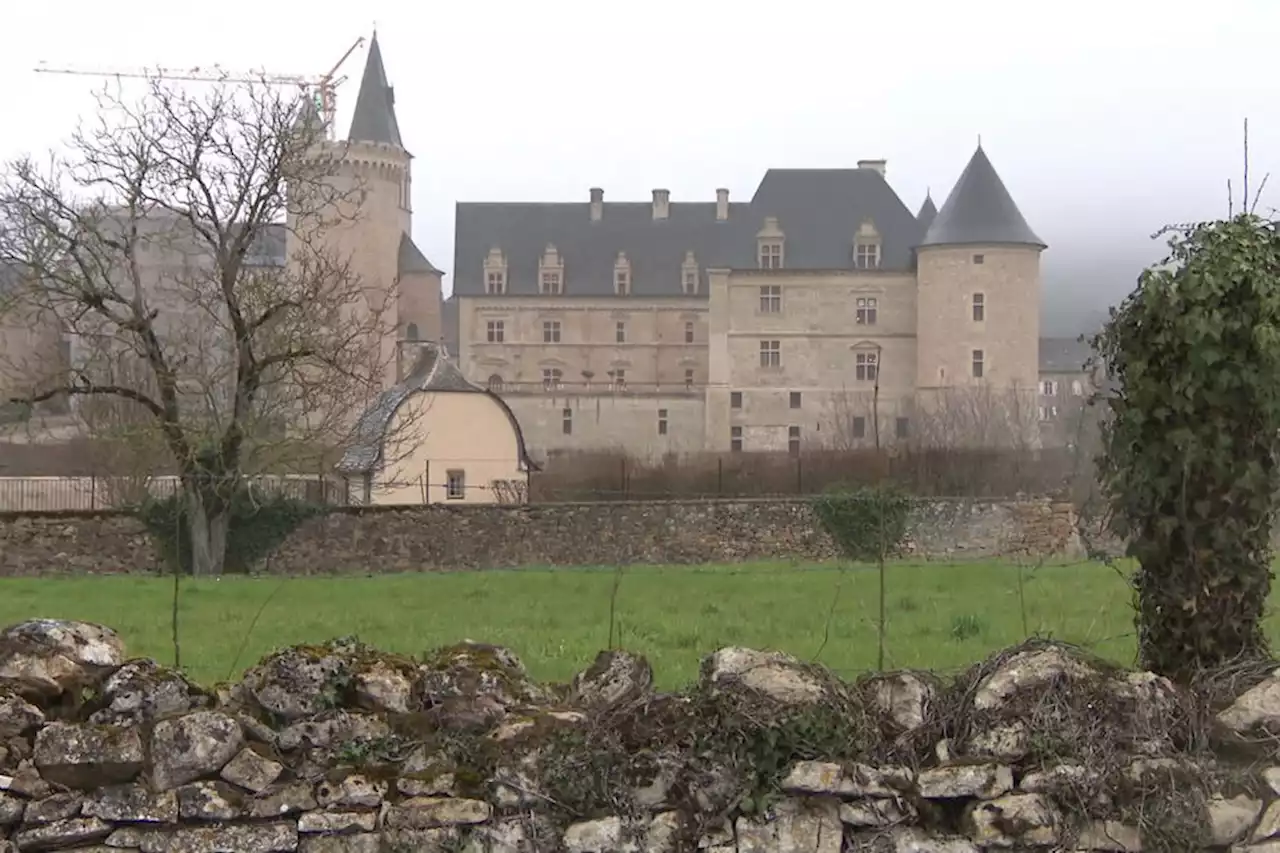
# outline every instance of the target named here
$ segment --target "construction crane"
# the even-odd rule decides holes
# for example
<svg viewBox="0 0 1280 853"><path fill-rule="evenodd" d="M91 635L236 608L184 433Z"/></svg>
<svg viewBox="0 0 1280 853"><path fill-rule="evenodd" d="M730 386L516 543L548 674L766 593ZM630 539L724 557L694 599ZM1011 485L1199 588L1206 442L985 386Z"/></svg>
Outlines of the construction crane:
<svg viewBox="0 0 1280 853"><path fill-rule="evenodd" d="M197 67L187 69L124 67L105 67L83 68L67 66L54 67L43 61L34 69L37 73L45 73L105 77L173 80L177 81L266 83L280 85L295 85L305 92L314 92L319 96L317 105L331 139L335 135L336 117L336 90L347 78L336 75L353 52L365 43L365 37L359 37L327 73L317 75L283 74L229 71L216 64L209 68Z"/></svg>

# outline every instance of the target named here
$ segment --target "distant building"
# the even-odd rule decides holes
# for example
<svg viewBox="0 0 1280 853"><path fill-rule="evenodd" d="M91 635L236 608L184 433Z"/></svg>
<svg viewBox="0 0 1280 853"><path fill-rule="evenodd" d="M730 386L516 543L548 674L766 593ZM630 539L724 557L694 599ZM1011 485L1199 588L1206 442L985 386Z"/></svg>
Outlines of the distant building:
<svg viewBox="0 0 1280 853"><path fill-rule="evenodd" d="M536 468L529 456L519 422L500 396L468 382L438 345L429 343L419 346L415 364L404 380L385 392L359 422L357 442L344 454L337 468L347 483L347 499L353 504L482 503L523 503L528 499L529 473Z"/></svg>

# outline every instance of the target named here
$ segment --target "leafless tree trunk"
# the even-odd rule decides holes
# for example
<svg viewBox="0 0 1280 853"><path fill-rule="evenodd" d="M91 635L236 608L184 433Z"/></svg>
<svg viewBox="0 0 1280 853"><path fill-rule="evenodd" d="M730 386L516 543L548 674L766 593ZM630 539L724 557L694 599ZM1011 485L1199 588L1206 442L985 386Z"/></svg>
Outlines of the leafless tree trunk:
<svg viewBox="0 0 1280 853"><path fill-rule="evenodd" d="M118 410L110 420L116 438L127 423L136 446L164 447L178 475L189 515L195 573L218 574L223 566L232 499L247 475L322 457L346 443L360 411L373 401L387 372L386 337L395 326L393 283L363 281L324 236L359 214L364 191L344 168L345 150L325 140L313 107L296 92L262 83L187 87L152 79L139 102L126 101L119 86L101 92L98 112L45 167L27 158L10 164L0 186L0 261L19 271L9 307L54 316L70 334L74 349L69 370L50 371L17 399L33 403L63 395L82 400L111 400ZM270 260L272 241L290 246L285 264Z"/></svg>

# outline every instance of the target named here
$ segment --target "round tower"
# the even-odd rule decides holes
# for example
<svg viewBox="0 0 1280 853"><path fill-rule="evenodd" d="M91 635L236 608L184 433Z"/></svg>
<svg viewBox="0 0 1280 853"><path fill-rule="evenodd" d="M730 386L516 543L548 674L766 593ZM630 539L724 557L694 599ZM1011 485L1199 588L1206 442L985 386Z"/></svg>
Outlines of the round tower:
<svg viewBox="0 0 1280 853"><path fill-rule="evenodd" d="M1037 391L1040 314L1040 254L1047 246L1030 228L980 145L917 247L917 387L922 391L980 386L996 391L1023 390L1031 396Z"/></svg>

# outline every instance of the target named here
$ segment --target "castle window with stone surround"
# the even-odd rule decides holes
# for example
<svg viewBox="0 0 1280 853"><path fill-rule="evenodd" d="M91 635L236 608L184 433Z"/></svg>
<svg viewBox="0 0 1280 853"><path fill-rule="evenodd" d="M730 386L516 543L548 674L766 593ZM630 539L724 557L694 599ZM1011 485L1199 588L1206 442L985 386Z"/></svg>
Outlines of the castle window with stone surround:
<svg viewBox="0 0 1280 853"><path fill-rule="evenodd" d="M692 390L695 380L695 371L692 369L685 369L685 390Z"/></svg>
<svg viewBox="0 0 1280 853"><path fill-rule="evenodd" d="M776 217L766 217L762 229L757 233L758 255L759 268L764 269L781 269L784 264L784 236Z"/></svg>
<svg viewBox="0 0 1280 853"><path fill-rule="evenodd" d="M457 469L446 471L446 500L464 500L466 496L466 490L465 471Z"/></svg>
<svg viewBox="0 0 1280 853"><path fill-rule="evenodd" d="M486 339L488 343L503 343L505 340L505 322L500 320L486 321Z"/></svg>
<svg viewBox="0 0 1280 853"><path fill-rule="evenodd" d="M500 374L491 374L487 380L488 390L495 392L501 392L504 387L504 381Z"/></svg>
<svg viewBox="0 0 1280 853"><path fill-rule="evenodd" d="M615 294L621 296L629 295L631 290L631 268L630 263L624 252L619 252L614 267L614 284Z"/></svg>
<svg viewBox="0 0 1280 853"><path fill-rule="evenodd" d="M798 426L790 426L788 429L788 451L790 455L797 456L800 454L801 446L801 428Z"/></svg>
<svg viewBox="0 0 1280 853"><path fill-rule="evenodd" d="M495 247L490 250L484 262L485 282L486 294L493 295L504 295L507 291L507 265L505 257L501 251Z"/></svg>
<svg viewBox="0 0 1280 853"><path fill-rule="evenodd" d="M543 342L548 344L555 343L560 343L562 338L560 321L549 321L543 321Z"/></svg>
<svg viewBox="0 0 1280 853"><path fill-rule="evenodd" d="M684 340L686 344L691 344L695 342L695 324L690 321L686 321L684 325Z"/></svg>
<svg viewBox="0 0 1280 853"><path fill-rule="evenodd" d="M615 324L615 342L618 344L625 344L627 341L627 325L625 321L617 321Z"/></svg>
<svg viewBox="0 0 1280 853"><path fill-rule="evenodd" d="M873 222L869 219L862 222L854 236L854 266L859 269L876 269L880 267L881 253L881 241L880 236Z"/></svg>
<svg viewBox="0 0 1280 853"><path fill-rule="evenodd" d="M548 244L542 257L539 268L539 292L544 295L562 295L564 291L564 266L563 261L554 245Z"/></svg>
<svg viewBox="0 0 1280 853"><path fill-rule="evenodd" d="M856 310L855 317L857 325L875 325L878 318L878 299L874 297L858 297L856 300Z"/></svg>
<svg viewBox="0 0 1280 853"><path fill-rule="evenodd" d="M564 408L562 411L562 433L565 435L571 435L573 431L573 413L571 408Z"/></svg>
<svg viewBox="0 0 1280 853"><path fill-rule="evenodd" d="M544 368L542 371L542 378L544 390L553 390L558 389L562 386L563 374L562 370L558 368Z"/></svg>
<svg viewBox="0 0 1280 853"><path fill-rule="evenodd" d="M740 426L733 426L730 430L730 448L731 452L738 453L742 452L743 448L743 428Z"/></svg>
<svg viewBox="0 0 1280 853"><path fill-rule="evenodd" d="M985 322L985 295L982 293L974 293L972 296L972 318L974 322Z"/></svg>
<svg viewBox="0 0 1280 853"><path fill-rule="evenodd" d="M979 380L985 376L985 355L984 350L978 349L972 350L972 377Z"/></svg>
<svg viewBox="0 0 1280 853"><path fill-rule="evenodd" d="M682 266L682 287L685 295L695 295L698 291L698 282L699 274L697 262L693 251L687 251Z"/></svg>
<svg viewBox="0 0 1280 853"><path fill-rule="evenodd" d="M760 368L771 369L781 368L781 353L779 340L764 340L760 342Z"/></svg>
<svg viewBox="0 0 1280 853"><path fill-rule="evenodd" d="M781 287L777 285L766 285L760 287L759 294L759 309L760 313L780 313L782 304Z"/></svg>
<svg viewBox="0 0 1280 853"><path fill-rule="evenodd" d="M868 382L877 380L879 363L877 352L857 352L855 356L855 380Z"/></svg>
<svg viewBox="0 0 1280 853"><path fill-rule="evenodd" d="M668 435L668 409L658 409L658 421L657 425L658 435Z"/></svg>

